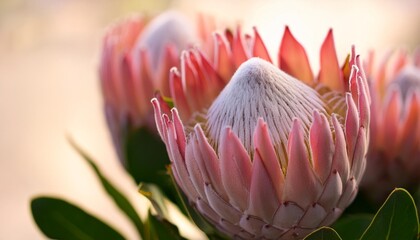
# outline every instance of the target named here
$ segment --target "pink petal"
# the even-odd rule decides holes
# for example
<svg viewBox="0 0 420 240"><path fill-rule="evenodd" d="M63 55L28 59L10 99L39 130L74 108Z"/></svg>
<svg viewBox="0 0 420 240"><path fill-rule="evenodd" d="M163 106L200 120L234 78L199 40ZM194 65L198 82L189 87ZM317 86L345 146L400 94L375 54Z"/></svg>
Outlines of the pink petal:
<svg viewBox="0 0 420 240"><path fill-rule="evenodd" d="M356 143L357 138L359 129L359 117L357 109L352 97L350 93L346 93L347 111L345 123L346 140L347 144L347 150L349 158L351 161L353 158L354 150ZM350 167L352 164L352 162L350 162Z"/></svg>
<svg viewBox="0 0 420 240"><path fill-rule="evenodd" d="M354 65L358 66L358 68L361 68L361 66L357 64L357 60L358 56L355 51L355 46L353 45L351 49L351 54L347 56L345 63L342 68L342 78L344 82L344 87L345 91L351 91L350 88L351 76L354 70Z"/></svg>
<svg viewBox="0 0 420 240"><path fill-rule="evenodd" d="M269 169L265 166L257 148L254 153L253 167L252 172L252 177L250 189L249 203L249 207L247 212L252 215L257 216L261 218L266 222L270 222L272 218L274 213L278 207L280 198L279 199L276 193L276 188L277 182L273 182L269 175Z"/></svg>
<svg viewBox="0 0 420 240"><path fill-rule="evenodd" d="M149 101L153 96L155 90L155 86L153 80L149 71L151 69L149 63L149 59L147 53L143 49L138 52L133 54L139 54L140 61L138 64L140 65L137 72L135 76L134 86L136 94L137 100L140 110L143 114L147 113L150 108Z"/></svg>
<svg viewBox="0 0 420 240"><path fill-rule="evenodd" d="M284 231L284 230L277 228L271 225L267 224L262 229L262 235L267 239L280 239L280 237Z"/></svg>
<svg viewBox="0 0 420 240"><path fill-rule="evenodd" d="M360 127L359 134L356 144L353 159L352 161L351 172L352 175L355 176L357 183L359 183L364 172L363 164L366 160L367 144L367 137L366 130L364 127Z"/></svg>
<svg viewBox="0 0 420 240"><path fill-rule="evenodd" d="M341 209L345 209L351 202L353 195L354 192L357 191L358 185L353 177L347 181L343 190L343 194L342 194L340 199L337 205L337 207Z"/></svg>
<svg viewBox="0 0 420 240"><path fill-rule="evenodd" d="M163 136L161 136L163 140L165 143L166 145L168 142L168 124L170 121L168 115L164 114L163 113L161 117L162 119L162 128ZM168 146L167 144L167 148L168 150Z"/></svg>
<svg viewBox="0 0 420 240"><path fill-rule="evenodd" d="M166 145L166 141L167 141L165 136L166 134L167 133L163 131L163 127L162 114L159 102L158 101L155 97L151 101L152 104L154 109L154 116L158 132L159 132L159 134L162 138Z"/></svg>
<svg viewBox="0 0 420 240"><path fill-rule="evenodd" d="M254 35L253 52L252 56L255 57L259 57L263 59L269 61L267 62L272 62L266 47L264 43L261 38L260 34L258 32L256 27L253 27Z"/></svg>
<svg viewBox="0 0 420 240"><path fill-rule="evenodd" d="M209 220L213 221L214 223L218 223L220 219L220 217L208 204L208 202L204 201L205 200L199 198L198 200L197 198L196 204L197 208L201 214L205 216Z"/></svg>
<svg viewBox="0 0 420 240"><path fill-rule="evenodd" d="M178 184L183 187L184 192L193 199L196 199L199 195L196 190L191 180L189 175L185 163L185 159L181 155L180 150L179 152L179 147L176 141L176 132L174 124L171 122L167 122L168 128L167 132L168 140L166 143L168 154L172 162L173 166L174 175L178 175Z"/></svg>
<svg viewBox="0 0 420 240"><path fill-rule="evenodd" d="M171 113L171 111L170 107L167 102L165 102L164 98L162 96L159 92L156 92L154 96L157 100L160 105L161 110L162 114L166 114L167 115Z"/></svg>
<svg viewBox="0 0 420 240"><path fill-rule="evenodd" d="M182 191L183 192L184 192L188 199L192 200L200 198L198 192L197 194L196 190L192 184L190 186L187 179L187 184L184 184L184 182L181 178L175 166L173 165L169 166L171 167L170 170L175 181Z"/></svg>
<svg viewBox="0 0 420 240"><path fill-rule="evenodd" d="M384 139L379 135L382 133L380 125L381 125L382 116L381 118L382 113L380 108L380 104L381 102L377 94L377 92L374 88L374 86L370 86L370 93L372 100L370 108L370 131L369 129L370 135L370 143L371 147L375 147L380 146L380 141Z"/></svg>
<svg viewBox="0 0 420 240"><path fill-rule="evenodd" d="M226 84L225 80L221 78L219 74L216 71L212 64L206 59L205 55L201 51L197 50L200 58L202 69L200 70L204 72L204 76L206 79L206 84L203 90L204 91L205 91L207 96L204 107L207 108L211 105L213 101L219 94L222 91Z"/></svg>
<svg viewBox="0 0 420 240"><path fill-rule="evenodd" d="M188 94L193 95L197 106L196 105L195 110L200 110L206 107L206 101L208 93L212 91L209 88L209 81L203 67L201 57L198 52L194 49L188 51L188 55L187 62L191 71L194 75L195 79L193 88L194 93L190 92Z"/></svg>
<svg viewBox="0 0 420 240"><path fill-rule="evenodd" d="M310 67L309 61L304 48L301 45L294 37L291 33L288 26L286 26L282 41L281 42L279 53L279 67L284 71L290 75L304 82L309 85L313 84L313 75L312 71Z"/></svg>
<svg viewBox="0 0 420 240"><path fill-rule="evenodd" d="M321 205L317 204L313 204L313 205L309 207L306 211L304 216L302 218L299 223L299 227L306 228L314 228L318 227L322 220L327 216L327 212L326 211Z"/></svg>
<svg viewBox="0 0 420 240"><path fill-rule="evenodd" d="M407 65L408 61L408 55L406 51L404 50L400 50L397 55L395 61L392 66L392 67L390 70L388 78L391 79L395 79L402 69Z"/></svg>
<svg viewBox="0 0 420 240"><path fill-rule="evenodd" d="M235 223L239 222L242 215L242 212L241 212L237 210L233 207L220 196L219 193L214 190L212 185L206 182L205 187L206 195L210 205L221 217L233 223Z"/></svg>
<svg viewBox="0 0 420 240"><path fill-rule="evenodd" d="M344 82L344 87L345 91L349 91L349 81L352 65L350 65L350 55L347 55L343 65L341 66L342 78Z"/></svg>
<svg viewBox="0 0 420 240"><path fill-rule="evenodd" d="M323 184L331 172L331 167L334 150L332 135L328 121L324 115L320 115L318 111L314 111L314 119L312 125L310 129L310 144L312 152L313 163L313 167L318 176Z"/></svg>
<svg viewBox="0 0 420 240"><path fill-rule="evenodd" d="M120 102L124 97L123 92L125 82L121 72L128 72L122 68L128 67L132 69L131 58L131 51L136 39L142 30L144 22L137 16L135 17L129 18L116 24L108 30L103 40L103 44L101 60L99 71L100 75L103 92L107 102L119 107L120 109L126 107ZM137 112L130 109L130 113ZM131 60L127 61L128 57ZM124 109L125 112L128 109ZM130 80L131 83L132 78Z"/></svg>
<svg viewBox="0 0 420 240"><path fill-rule="evenodd" d="M280 228L285 229L287 229L296 224L297 224L298 220L303 216L304 212L302 208L292 202L284 202L279 208L276 212L273 218L273 225Z"/></svg>
<svg viewBox="0 0 420 240"><path fill-rule="evenodd" d="M200 110L201 97L201 93L199 89L202 89L201 85L202 83L198 77L197 72L191 61L191 57L192 55L190 51L183 51L181 58L181 70L183 86L185 93L186 98L191 108L192 112Z"/></svg>
<svg viewBox="0 0 420 240"><path fill-rule="evenodd" d="M190 55L189 59L195 70L197 75L197 82L198 82L196 91L199 95L200 99L197 99L199 107L198 110L204 109L209 107L224 87L225 83L217 74L214 69L202 53L198 49L190 50Z"/></svg>
<svg viewBox="0 0 420 240"><path fill-rule="evenodd" d="M165 96L170 96L171 92L170 91L170 80L169 76L170 74L169 70L174 66L178 66L179 62L178 51L174 45L172 44L167 44L167 46L165 46L164 53L162 60L159 65L158 68L156 75L156 88Z"/></svg>
<svg viewBox="0 0 420 240"><path fill-rule="evenodd" d="M324 207L326 209L331 209L334 205L335 207L339 199L342 194L343 189L343 185L344 185L341 179L341 177L338 171L336 170L332 170L331 174L324 184L324 189L318 201L318 203Z"/></svg>
<svg viewBox="0 0 420 240"><path fill-rule="evenodd" d="M221 135L219 148L219 152L221 172L221 176L226 192L230 199L231 203L238 207L242 210L246 210L248 207L248 203L251 179L252 169L251 161L246 150L236 135L232 131L230 128L225 128Z"/></svg>
<svg viewBox="0 0 420 240"><path fill-rule="evenodd" d="M233 238L246 239L251 239L256 236L252 234L247 231L246 231L241 227L240 233L239 231L237 234L235 234Z"/></svg>
<svg viewBox="0 0 420 240"><path fill-rule="evenodd" d="M370 110L369 95L368 91L369 91L363 83L363 81L361 77L359 77L358 80L359 95L358 106L360 118L360 126L362 126L366 128L368 128L370 123Z"/></svg>
<svg viewBox="0 0 420 240"><path fill-rule="evenodd" d="M217 224L219 229L221 228L223 232L226 232L230 234L231 235L235 235L235 236L240 234L242 230L243 233L243 229L239 226L230 222L226 219L224 219L222 218ZM245 239L247 237L250 238L250 234L248 233L247 232L248 236L244 236Z"/></svg>
<svg viewBox="0 0 420 240"><path fill-rule="evenodd" d="M135 95L136 96L134 83L135 79L133 68L133 63L131 55L126 55L123 59L121 65L121 72L122 82L121 82L123 89L124 93L124 107L120 105L120 108L127 108L123 110L129 111L129 112L134 119L132 119L137 126L140 117L139 109L147 107L147 109L150 109L150 106L147 100L152 99L152 92L148 93L149 99L143 101L143 104L137 104ZM141 109L144 111L140 113L145 115L145 109Z"/></svg>
<svg viewBox="0 0 420 240"><path fill-rule="evenodd" d="M245 45L240 27L237 27L237 29L236 33L233 37L232 47L233 59L236 66L239 66L249 58L247 53L245 49Z"/></svg>
<svg viewBox="0 0 420 240"><path fill-rule="evenodd" d="M332 122L334 127L335 137L335 150L333 158L332 167L333 172L334 170L338 171L339 175L340 175L343 186L341 187L343 188L349 177L350 169L350 163L348 157L345 137L341 125L338 121L335 114L333 114L332 117Z"/></svg>
<svg viewBox="0 0 420 240"><path fill-rule="evenodd" d="M249 215L243 215L239 223L242 228L244 229L248 232L252 233L254 236L251 238L249 239L254 239L255 237L255 235L260 235L261 231L261 230L265 224L265 222L259 218L255 216Z"/></svg>
<svg viewBox="0 0 420 240"><path fill-rule="evenodd" d="M375 78L372 78L377 81L375 81L376 87L378 90L380 97L383 97L385 93L385 91L387 84L387 78L388 80L387 73L387 69L388 63L392 54L392 53L390 50L383 58L379 66L377 74Z"/></svg>
<svg viewBox="0 0 420 240"><path fill-rule="evenodd" d="M196 138L196 142L193 142L195 158L201 171L203 175L204 180L206 184L211 184L212 186L218 193L221 197L227 199L227 197L222 181L220 166L220 162L212 146L208 143L207 139L204 134L204 133L199 124L197 124L194 128Z"/></svg>
<svg viewBox="0 0 420 240"><path fill-rule="evenodd" d="M234 36L231 30L229 29L225 29L224 34L224 35L226 39L226 40L230 46L233 46L233 42Z"/></svg>
<svg viewBox="0 0 420 240"><path fill-rule="evenodd" d="M201 172L200 167L199 167L193 150L194 148L194 144L196 141L196 137L192 136L189 142L186 147L186 151L185 164L187 168L191 181L193 184L200 197L206 200L207 202L207 199L206 194L204 189L205 185L203 174Z"/></svg>
<svg viewBox="0 0 420 240"><path fill-rule="evenodd" d="M413 156L417 148L416 143L418 144L420 141L420 99L418 94L412 94L410 97L410 94L407 98L405 110L406 113L402 124L401 135L400 139L404 139L404 144L401 145L402 150L400 152L404 159L410 159L409 156Z"/></svg>
<svg viewBox="0 0 420 240"><path fill-rule="evenodd" d="M383 131L385 141L384 142L384 149L387 155L388 159L393 159L397 154L397 146L394 144L399 142L399 136L398 132L400 125L401 110L402 106L400 92L398 89L394 88L387 93L387 98L384 105L384 120L383 118L384 133Z"/></svg>
<svg viewBox="0 0 420 240"><path fill-rule="evenodd" d="M304 135L300 120L295 119L289 136L288 145L288 150L289 158L285 184L285 190L284 200L294 202L300 206L305 208L315 202L321 192L322 187L314 172L310 163L308 154L304 139Z"/></svg>
<svg viewBox="0 0 420 240"><path fill-rule="evenodd" d="M369 89L370 83L368 80L360 59L360 55L357 55L355 59L356 65L357 66L359 71L358 74L359 78L361 78L361 81L364 87L365 90L366 88L366 96L369 104L371 104L372 99L371 98ZM355 51L354 49L353 51ZM355 54L354 52L353 54Z"/></svg>
<svg viewBox="0 0 420 240"><path fill-rule="evenodd" d="M284 183L284 177L280 163L279 159L278 159L273 145L270 136L269 130L267 125L261 117L258 120L257 126L254 133L254 142L255 150L259 152L259 156L261 161L267 172L268 176L273 184L274 189L276 195L278 199L282 199L282 194Z"/></svg>
<svg viewBox="0 0 420 240"><path fill-rule="evenodd" d="M226 84L228 82L235 71L235 68L232 57L232 53L229 47L227 42L219 33L215 33L214 35L215 47L216 51L215 58L215 67L220 75Z"/></svg>
<svg viewBox="0 0 420 240"><path fill-rule="evenodd" d="M360 95L358 83L358 74L359 70L357 66L353 65L351 71L349 79L349 90L351 94L356 105L358 105L359 95Z"/></svg>
<svg viewBox="0 0 420 240"><path fill-rule="evenodd" d="M124 102L123 103L124 93L123 86L121 82L122 81L121 76L121 71L120 67L121 64L120 59L121 61L121 57L120 55L114 56L117 54L114 52L110 53L112 54L111 56L116 59L110 66L110 71L109 69L110 77L110 85L112 90L113 88L114 95L113 93L116 106L123 106Z"/></svg>
<svg viewBox="0 0 420 240"><path fill-rule="evenodd" d="M176 139L178 146L180 150L180 153L183 158L185 158L186 139L183 125L176 108L174 108L171 110L173 122L175 130L176 135Z"/></svg>
<svg viewBox="0 0 420 240"><path fill-rule="evenodd" d="M182 82L180 74L176 68L172 68L170 71L170 79L171 95L173 99L174 103L180 111L181 113L181 118L185 121L187 121L191 115L191 111L186 97L182 86Z"/></svg>
<svg viewBox="0 0 420 240"><path fill-rule="evenodd" d="M330 29L324 42L321 48L320 59L320 70L318 78L318 81L324 84L334 90L342 92L345 91L344 83L342 80L342 74L339 65L335 48L333 34L332 29Z"/></svg>

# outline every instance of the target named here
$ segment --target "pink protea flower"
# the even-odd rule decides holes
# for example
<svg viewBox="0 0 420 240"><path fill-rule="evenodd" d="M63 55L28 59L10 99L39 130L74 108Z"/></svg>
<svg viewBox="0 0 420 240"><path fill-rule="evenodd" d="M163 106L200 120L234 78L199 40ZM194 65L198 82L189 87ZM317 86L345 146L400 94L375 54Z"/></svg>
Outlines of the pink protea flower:
<svg viewBox="0 0 420 240"><path fill-rule="evenodd" d="M241 43L228 38L220 42L220 35L216 35L216 63L209 64L198 53L184 56L181 72L172 71L172 90L176 107L171 110L171 118L160 110L163 104L157 99L152 100L158 130L167 148L174 178L189 200L191 205L219 230L233 238L244 239L300 239L317 227L331 224L354 199L365 167L365 157L368 142L369 110L370 97L359 59L354 53L343 69L339 67L335 53L332 31L328 35L321 50L321 70L317 80L313 76L305 51L286 28L279 54L280 68L272 64L263 43L255 30L255 38L245 37L248 41ZM218 65L217 62L229 62L233 68L220 70L227 65ZM235 72L229 82L221 73ZM214 81L220 85L212 89ZM228 82L224 88L220 81ZM239 52L237 44L244 47ZM254 55L265 56L263 60ZM223 88L219 95L217 88ZM195 64L184 64L189 61Z"/></svg>
<svg viewBox="0 0 420 240"><path fill-rule="evenodd" d="M371 116L372 114L371 129L371 143L369 147L366 173L362 185L365 189L367 194L375 201L381 201L396 187L403 187L414 190L419 187L420 179L419 170L420 172L420 49L418 49L414 56L410 57L406 52L402 51L394 55L394 61L390 62L392 54L388 54L383 60L377 71L374 71L373 52L367 63L367 76L370 83L370 90L372 97Z"/></svg>
<svg viewBox="0 0 420 240"><path fill-rule="evenodd" d="M190 23L186 17L174 11L167 11L150 20L139 16L132 17L121 21L110 27L104 37L101 61L99 71L107 121L117 149L121 150L121 136L128 131L142 127L144 127L155 133L155 124L153 118L153 112L149 102L158 90L165 96L170 96L169 83L169 69L174 66L178 66L180 51L192 45L209 45L205 39L211 39L209 34L213 26L211 20L201 16L196 26Z"/></svg>

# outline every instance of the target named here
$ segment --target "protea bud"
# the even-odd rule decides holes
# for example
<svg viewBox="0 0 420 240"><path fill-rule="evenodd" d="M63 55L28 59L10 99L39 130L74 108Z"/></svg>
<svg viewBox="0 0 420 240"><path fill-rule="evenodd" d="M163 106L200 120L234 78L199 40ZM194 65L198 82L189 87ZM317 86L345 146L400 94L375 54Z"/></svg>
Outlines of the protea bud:
<svg viewBox="0 0 420 240"><path fill-rule="evenodd" d="M353 51L351 60L346 62L345 71L341 70L337 63L331 32L329 33L321 51L322 67L319 81L314 81L304 50L287 29L279 52L283 68L278 68L268 61L258 58L251 58L240 65L216 99L210 101L209 108L193 114L184 126L177 108L173 108L171 118L161 112L161 105L157 99L152 100L158 130L167 148L174 178L189 200L191 205L219 230L233 238L244 239L299 239L317 227L331 224L354 199L365 167L365 155L367 150L369 117L369 95L366 81L359 62ZM191 99L198 103L209 101L208 88L199 89ZM197 86L209 79L195 78ZM305 74L305 79L296 78L290 74ZM184 77L182 81L188 85L189 77ZM185 70L181 68L181 76L186 76ZM326 70L332 71L330 76Z"/></svg>
<svg viewBox="0 0 420 240"><path fill-rule="evenodd" d="M369 147L366 174L362 182L365 191L373 200L378 202L382 200L396 187L404 187L411 190L416 190L420 185L420 178L419 174L420 168L420 49L410 58L408 54L402 51L395 55L394 62L390 62L391 54L386 56L376 72L373 71L373 53L367 63L367 76L370 83L370 90L372 97L372 101L371 114L372 118L371 125L371 143Z"/></svg>
<svg viewBox="0 0 420 240"><path fill-rule="evenodd" d="M209 20L201 16L199 23L195 26L189 22L187 18L179 13L172 11L167 11L150 20L139 16L128 18L111 26L104 37L102 55L99 70L106 115L108 125L121 160L125 161L123 141L128 132L143 128L152 133L156 132L150 100L158 90L165 96L170 96L169 85L169 69L174 66L178 66L180 51L193 44L207 45L206 40L212 27Z"/></svg>

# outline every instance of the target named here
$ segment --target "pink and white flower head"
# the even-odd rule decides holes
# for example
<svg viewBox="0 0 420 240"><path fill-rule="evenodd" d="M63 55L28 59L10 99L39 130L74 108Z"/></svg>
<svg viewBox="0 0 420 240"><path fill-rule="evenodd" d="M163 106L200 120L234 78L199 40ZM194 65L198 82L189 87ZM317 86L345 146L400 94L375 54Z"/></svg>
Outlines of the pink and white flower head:
<svg viewBox="0 0 420 240"><path fill-rule="evenodd" d="M406 52L402 51L395 55L392 62L392 53L384 58L377 71L373 71L373 52L367 63L367 76L370 83L370 90L372 97L371 116L372 116L370 137L371 141L369 148L366 174L362 183L368 195L376 201L382 200L396 187L404 187L410 189L420 187L420 72L420 48L410 57Z"/></svg>
<svg viewBox="0 0 420 240"><path fill-rule="evenodd" d="M368 140L368 130L370 114L369 107L370 98L367 83L358 58L354 53L342 69L338 64L331 30L328 35L321 50L321 71L317 78L313 76L305 51L286 28L279 53L280 67L273 65L263 43L260 38L244 37L250 41L237 42L228 38L221 41L220 35L216 35L216 61L212 64L192 64L197 70L189 74L191 67L181 67L180 74L173 70L184 88L176 88L177 80L172 79L174 97L185 97L185 102L175 98L175 105L180 104L180 109L172 108L170 117L161 111L162 102L152 99L158 131L166 145L171 162L171 169L175 180L189 200L191 205L219 230L233 238L244 239L300 239L319 226L331 224L353 200L358 190L358 185L364 171ZM219 95L210 83L209 72L217 74L213 79L226 80L226 85ZM220 70L227 65L217 65L221 61L238 67L229 81L220 72L228 76L231 69ZM193 55L193 62L203 62L199 55ZM254 55L264 55L266 60L259 58ZM184 109L198 111L183 113ZM185 57L184 62L191 60ZM211 100L212 94L217 96Z"/></svg>
<svg viewBox="0 0 420 240"><path fill-rule="evenodd" d="M186 17L174 11L167 11L150 20L140 16L134 16L118 22L109 28L103 40L103 46L99 72L105 105L105 110L108 124L118 149L121 136L123 132L141 127L145 127L154 132L156 131L150 99L154 97L157 90L165 96L170 96L169 83L169 68L179 65L179 53L191 45L207 45L206 40L211 38L209 33L213 27L210 19L200 16L197 26L193 25Z"/></svg>

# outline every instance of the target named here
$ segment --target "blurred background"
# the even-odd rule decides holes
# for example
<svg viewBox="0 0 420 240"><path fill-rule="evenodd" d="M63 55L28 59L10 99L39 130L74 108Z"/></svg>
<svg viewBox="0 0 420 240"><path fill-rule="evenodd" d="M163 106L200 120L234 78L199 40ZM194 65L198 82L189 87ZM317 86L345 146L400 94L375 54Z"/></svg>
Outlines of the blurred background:
<svg viewBox="0 0 420 240"><path fill-rule="evenodd" d="M339 59L343 59L354 43L362 57L371 49L382 55L385 51L401 46L411 51L420 43L420 0L390 1L335 1L331 0L315 1L226 0L222 1L153 0L0 0L0 214L0 239L45 239L32 221L29 204L31 197L42 195L58 196L71 200L120 230L130 239L136 239L135 230L106 197L96 178L85 163L69 146L66 137L71 136L89 153L94 157L106 175L128 195L140 211L144 208L145 201L138 196L135 185L119 165L111 143L102 112L102 103L97 73L102 35L106 26L115 20L129 14L138 13L153 15L168 8L178 9L193 19L197 11L215 16L217 21L234 26L240 23L244 25L244 30L250 32L252 26L256 25L275 59L285 24L289 25L294 35L306 49L312 64L317 69L320 46L329 28L333 27Z"/></svg>

